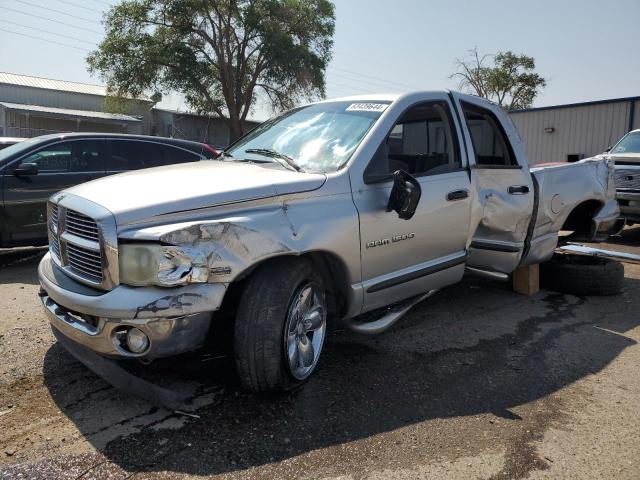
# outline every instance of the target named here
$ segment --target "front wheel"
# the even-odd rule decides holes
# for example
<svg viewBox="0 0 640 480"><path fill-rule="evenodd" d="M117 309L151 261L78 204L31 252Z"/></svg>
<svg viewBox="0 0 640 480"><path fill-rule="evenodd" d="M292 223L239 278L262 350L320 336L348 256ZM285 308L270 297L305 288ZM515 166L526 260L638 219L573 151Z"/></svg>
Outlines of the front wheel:
<svg viewBox="0 0 640 480"><path fill-rule="evenodd" d="M304 383L312 374L317 366L326 334L326 324L327 306L325 289L321 278L306 259L281 259L258 268L246 283L236 316L234 341L236 365L242 385L247 389L254 392L288 391Z"/></svg>

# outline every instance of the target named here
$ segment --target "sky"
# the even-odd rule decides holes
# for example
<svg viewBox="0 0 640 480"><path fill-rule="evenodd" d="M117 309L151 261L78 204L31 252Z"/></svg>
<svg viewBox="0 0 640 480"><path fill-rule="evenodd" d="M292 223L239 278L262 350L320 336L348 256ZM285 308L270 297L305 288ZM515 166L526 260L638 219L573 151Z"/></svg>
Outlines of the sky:
<svg viewBox="0 0 640 480"><path fill-rule="evenodd" d="M638 23L640 19L640 0L442 0L336 0L336 29L333 58L327 71L327 98L352 94L457 88L457 81L449 78L455 69L455 58L464 58L470 48L477 47L482 54L508 50L535 57L537 71L547 79L548 85L535 101L534 107L640 95L640 56L637 45ZM86 54L102 39L101 15L117 0L0 0L0 71L97 84L103 83L86 71ZM162 107L184 109L185 105L177 94L163 98ZM269 112L260 106L253 116L261 120L269 117Z"/></svg>

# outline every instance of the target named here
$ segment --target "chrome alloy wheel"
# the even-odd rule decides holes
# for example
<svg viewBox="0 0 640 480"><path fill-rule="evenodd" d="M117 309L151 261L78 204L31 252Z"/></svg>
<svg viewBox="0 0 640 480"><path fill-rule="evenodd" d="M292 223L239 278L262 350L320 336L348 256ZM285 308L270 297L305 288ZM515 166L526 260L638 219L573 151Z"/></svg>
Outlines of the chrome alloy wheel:
<svg viewBox="0 0 640 480"><path fill-rule="evenodd" d="M284 333L284 345L291 374L298 380L304 380L312 373L319 359L326 332L326 313L324 293L318 284L310 282L302 285L295 293L289 306Z"/></svg>

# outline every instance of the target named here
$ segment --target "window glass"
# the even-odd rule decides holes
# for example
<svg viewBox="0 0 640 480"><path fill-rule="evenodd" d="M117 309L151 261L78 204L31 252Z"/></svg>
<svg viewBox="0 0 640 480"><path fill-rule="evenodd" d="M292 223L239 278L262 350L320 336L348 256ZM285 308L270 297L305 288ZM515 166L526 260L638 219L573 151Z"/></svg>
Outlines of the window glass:
<svg viewBox="0 0 640 480"><path fill-rule="evenodd" d="M20 164L31 163L37 164L39 172L65 172L69 171L71 156L72 155L71 142L64 142L45 147L27 156L20 161Z"/></svg>
<svg viewBox="0 0 640 480"><path fill-rule="evenodd" d="M622 138L615 147L611 149L610 153L640 153L640 132L631 132Z"/></svg>
<svg viewBox="0 0 640 480"><path fill-rule="evenodd" d="M165 165L181 163L188 162L192 162L200 160L200 156L195 153L185 150L185 149L173 147L168 145L163 145L162 149L164 153L164 163Z"/></svg>
<svg viewBox="0 0 640 480"><path fill-rule="evenodd" d="M237 161L266 161L267 158L254 150L269 150L273 153L285 155L305 171L324 172L336 171L347 162L366 134L388 106L390 102L380 101L341 101L314 104L292 110L261 124L226 150Z"/></svg>
<svg viewBox="0 0 640 480"><path fill-rule="evenodd" d="M70 161L70 171L77 172L91 172L104 171L103 158L103 151L104 141L100 140L77 140L79 141L70 142L72 154Z"/></svg>
<svg viewBox="0 0 640 480"><path fill-rule="evenodd" d="M457 142L452 134L452 125L448 105L443 102L431 102L418 105L408 110L399 120L391 131L384 146L379 152L382 152L382 158L377 154L376 162L382 162L382 168L375 168L377 172L389 174L401 169L413 175L445 173L462 168Z"/></svg>
<svg viewBox="0 0 640 480"><path fill-rule="evenodd" d="M109 169L112 171L121 171L134 170L162 165L164 164L164 158L160 143L130 140L111 140L111 156Z"/></svg>
<svg viewBox="0 0 640 480"><path fill-rule="evenodd" d="M517 165L515 158L509 146L508 140L494 115L489 111L463 102L463 110L472 141L475 153L477 165L492 166L513 166Z"/></svg>

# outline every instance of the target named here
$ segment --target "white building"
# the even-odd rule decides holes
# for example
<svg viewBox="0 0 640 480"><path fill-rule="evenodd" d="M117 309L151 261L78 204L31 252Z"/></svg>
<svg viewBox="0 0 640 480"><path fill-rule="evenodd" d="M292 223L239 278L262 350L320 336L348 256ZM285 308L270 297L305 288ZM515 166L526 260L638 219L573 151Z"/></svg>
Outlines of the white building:
<svg viewBox="0 0 640 480"><path fill-rule="evenodd" d="M550 162L574 161L601 153L629 131L640 127L640 96L614 99L510 111L510 116L517 128L524 143L530 164Z"/></svg>
<svg viewBox="0 0 640 480"><path fill-rule="evenodd" d="M100 132L123 133L166 136L204 142L219 146L226 146L229 141L229 130L224 120L220 118L202 116L153 108L153 103L146 99L131 101L123 106L126 113L113 113L108 111L106 87L103 86L0 72L0 136L30 137L52 133L69 132ZM245 132L256 126L257 122L246 122Z"/></svg>
<svg viewBox="0 0 640 480"><path fill-rule="evenodd" d="M141 134L149 131L151 122L151 102L142 101L136 111L129 115L105 112L106 88L101 86L0 72L0 136L31 137L51 133L75 131L87 131L129 133Z"/></svg>

